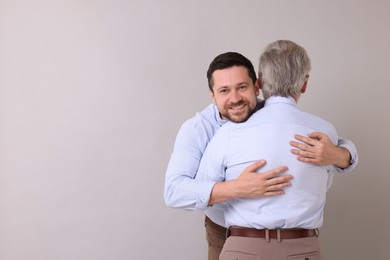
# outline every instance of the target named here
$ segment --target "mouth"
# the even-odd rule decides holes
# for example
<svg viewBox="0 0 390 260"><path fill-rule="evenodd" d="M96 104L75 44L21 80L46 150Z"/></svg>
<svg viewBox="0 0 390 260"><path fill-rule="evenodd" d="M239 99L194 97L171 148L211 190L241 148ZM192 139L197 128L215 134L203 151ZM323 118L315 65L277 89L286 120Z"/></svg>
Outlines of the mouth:
<svg viewBox="0 0 390 260"><path fill-rule="evenodd" d="M230 107L229 109L234 111L241 110L247 105L245 103L241 103L241 104L234 105L230 106Z"/></svg>

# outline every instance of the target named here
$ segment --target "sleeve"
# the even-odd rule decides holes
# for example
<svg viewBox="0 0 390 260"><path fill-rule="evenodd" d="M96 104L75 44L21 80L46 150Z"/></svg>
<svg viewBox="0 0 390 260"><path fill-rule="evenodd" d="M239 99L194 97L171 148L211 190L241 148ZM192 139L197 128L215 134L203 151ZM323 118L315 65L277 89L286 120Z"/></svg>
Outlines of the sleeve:
<svg viewBox="0 0 390 260"><path fill-rule="evenodd" d="M207 128L201 127L197 124L195 120L191 120L184 123L177 135L173 151L167 169L165 177L164 197L166 205L170 207L191 210L196 210L197 199L209 196L215 183L214 181L207 181L195 180L200 161L200 160L212 134L212 131L207 131Z"/></svg>
<svg viewBox="0 0 390 260"><path fill-rule="evenodd" d="M338 142L338 146L346 148L349 152L351 156L350 164L351 165L344 169L338 168L336 168L336 171L340 173L348 173L352 171L356 166L358 162L358 155L357 150L353 142L349 140L339 137Z"/></svg>
<svg viewBox="0 0 390 260"><path fill-rule="evenodd" d="M208 145L202 158L200 164L198 172L196 178L199 181L214 182L214 184L217 182L225 181L226 177L226 170L225 155L227 148L228 139L226 139L226 131L222 128L213 138ZM197 203L197 210L206 210L209 204L210 196L212 190L210 190L210 193L205 196L199 196Z"/></svg>

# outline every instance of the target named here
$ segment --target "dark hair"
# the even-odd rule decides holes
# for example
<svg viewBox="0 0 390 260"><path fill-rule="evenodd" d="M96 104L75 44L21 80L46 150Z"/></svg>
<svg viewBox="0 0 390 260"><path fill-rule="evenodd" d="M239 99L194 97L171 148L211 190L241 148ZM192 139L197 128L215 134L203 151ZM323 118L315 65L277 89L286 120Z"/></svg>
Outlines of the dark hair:
<svg viewBox="0 0 390 260"><path fill-rule="evenodd" d="M214 71L219 70L230 68L236 66L242 66L246 68L248 73L248 75L252 80L254 85L257 79L256 74L252 62L244 56L238 53L234 52L228 52L219 55L216 57L214 59L211 63L207 72L207 75L209 87L210 90L213 91L213 86L214 82L212 78L212 75Z"/></svg>

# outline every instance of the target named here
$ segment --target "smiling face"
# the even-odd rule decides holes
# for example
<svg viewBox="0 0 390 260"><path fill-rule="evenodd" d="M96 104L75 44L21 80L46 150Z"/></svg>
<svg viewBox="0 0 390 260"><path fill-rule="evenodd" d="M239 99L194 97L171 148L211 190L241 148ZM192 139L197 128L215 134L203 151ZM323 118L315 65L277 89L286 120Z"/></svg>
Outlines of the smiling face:
<svg viewBox="0 0 390 260"><path fill-rule="evenodd" d="M259 87L253 83L253 80L249 77L247 68L240 66L234 66L229 68L214 71L212 75L213 80L212 93L210 90L211 97L213 101L217 106L222 119L229 120L237 123L246 121L255 110L257 102L257 97L259 94Z"/></svg>

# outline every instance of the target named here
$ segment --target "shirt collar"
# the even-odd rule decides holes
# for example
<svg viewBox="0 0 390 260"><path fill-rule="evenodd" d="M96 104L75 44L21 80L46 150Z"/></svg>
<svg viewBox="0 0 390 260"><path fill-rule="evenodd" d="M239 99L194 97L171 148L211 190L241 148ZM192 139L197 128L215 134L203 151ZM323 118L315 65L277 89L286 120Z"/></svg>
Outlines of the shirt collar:
<svg viewBox="0 0 390 260"><path fill-rule="evenodd" d="M265 100L265 106L268 106L273 104L280 103L288 104L294 106L298 105L297 104L296 100L292 97L291 96L287 97L275 96L271 96Z"/></svg>
<svg viewBox="0 0 390 260"><path fill-rule="evenodd" d="M228 121L223 119L222 119L219 112L218 108L214 103L214 111L215 119L217 122L219 126L225 125L224 124Z"/></svg>

